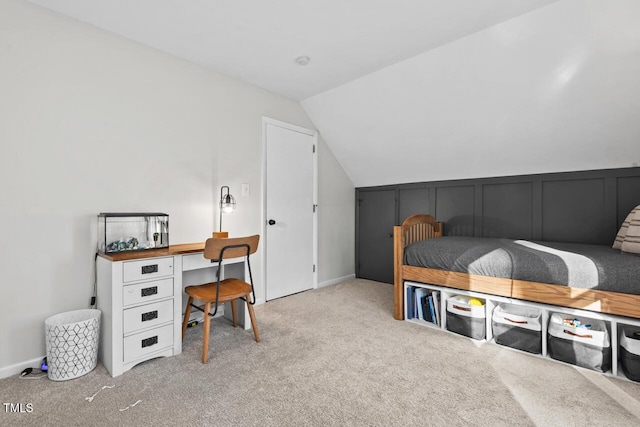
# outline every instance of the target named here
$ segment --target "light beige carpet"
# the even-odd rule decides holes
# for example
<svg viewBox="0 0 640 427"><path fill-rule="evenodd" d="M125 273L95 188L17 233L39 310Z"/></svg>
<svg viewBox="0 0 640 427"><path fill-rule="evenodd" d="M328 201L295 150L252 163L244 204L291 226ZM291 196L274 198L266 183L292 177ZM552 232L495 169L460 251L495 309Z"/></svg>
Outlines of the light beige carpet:
<svg viewBox="0 0 640 427"><path fill-rule="evenodd" d="M255 308L263 342L256 343L251 332L235 329L223 318L213 322L209 364L200 364L202 326L188 329L182 355L149 361L116 378L111 378L102 365L83 377L65 382L11 378L0 380L2 402L32 404L32 413L7 413L0 407L0 425L77 426L102 425L293 426L426 426L627 426L640 425L640 384L618 379L489 344L479 344L458 335L392 319L393 286L359 279L279 299ZM84 399L100 391L91 402Z"/></svg>

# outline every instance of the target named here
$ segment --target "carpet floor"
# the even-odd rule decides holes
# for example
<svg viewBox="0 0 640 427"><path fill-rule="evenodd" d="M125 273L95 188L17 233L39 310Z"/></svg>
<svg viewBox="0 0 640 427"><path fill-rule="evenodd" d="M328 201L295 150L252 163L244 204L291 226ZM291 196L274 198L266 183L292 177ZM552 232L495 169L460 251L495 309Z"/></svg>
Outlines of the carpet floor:
<svg viewBox="0 0 640 427"><path fill-rule="evenodd" d="M278 299L255 308L262 341L256 344L252 332L232 327L226 319L213 320L208 364L201 364L202 326L188 329L181 355L146 362L113 379L99 362L97 369L78 379L62 382L14 377L0 380L0 395L5 406L0 413L0 425L93 426L111 425L251 426L553 426L640 426L640 384L490 344L481 343L443 331L393 319L393 286L359 279ZM7 411L6 403L30 404L32 411L17 413Z"/></svg>

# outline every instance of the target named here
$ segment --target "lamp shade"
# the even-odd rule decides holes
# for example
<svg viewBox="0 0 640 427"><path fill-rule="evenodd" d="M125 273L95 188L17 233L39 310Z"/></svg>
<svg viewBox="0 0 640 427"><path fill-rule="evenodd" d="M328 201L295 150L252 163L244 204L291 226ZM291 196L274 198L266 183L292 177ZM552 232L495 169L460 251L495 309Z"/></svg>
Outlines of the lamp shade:
<svg viewBox="0 0 640 427"><path fill-rule="evenodd" d="M220 207L223 212L228 213L232 212L235 208L236 207L236 203L235 199L232 195L228 194L227 194L221 199L220 203Z"/></svg>
<svg viewBox="0 0 640 427"><path fill-rule="evenodd" d="M230 191L228 186L222 186L221 188L219 205L220 209L220 226L219 231L222 232L222 219L223 213L231 213L236 207L236 202L235 198L231 195L229 191Z"/></svg>

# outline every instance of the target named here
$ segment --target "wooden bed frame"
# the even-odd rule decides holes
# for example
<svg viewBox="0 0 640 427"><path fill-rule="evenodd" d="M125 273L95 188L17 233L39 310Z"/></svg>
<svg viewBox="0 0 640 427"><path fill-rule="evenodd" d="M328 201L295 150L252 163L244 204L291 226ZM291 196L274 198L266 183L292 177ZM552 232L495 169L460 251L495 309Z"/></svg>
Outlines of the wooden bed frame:
<svg viewBox="0 0 640 427"><path fill-rule="evenodd" d="M640 318L640 295L629 294L571 287L559 285L485 276L404 265L404 249L412 243L425 239L442 237L443 225L430 215L414 215L407 218L402 225L394 227L394 318L400 320L404 320L404 281L410 281L424 283L530 301L636 318Z"/></svg>

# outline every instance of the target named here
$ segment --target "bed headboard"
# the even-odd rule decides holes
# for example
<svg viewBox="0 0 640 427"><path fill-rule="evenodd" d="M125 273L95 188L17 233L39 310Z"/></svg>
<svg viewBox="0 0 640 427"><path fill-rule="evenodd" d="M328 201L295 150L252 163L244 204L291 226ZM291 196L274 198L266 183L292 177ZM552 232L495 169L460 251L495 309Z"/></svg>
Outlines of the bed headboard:
<svg viewBox="0 0 640 427"><path fill-rule="evenodd" d="M404 249L412 243L422 240L439 237L442 237L443 231L443 223L438 221L430 215L420 214L416 214L405 219L401 226L394 226L394 284L395 300L394 317L400 321L403 317L403 287L401 271L404 255Z"/></svg>
<svg viewBox="0 0 640 427"><path fill-rule="evenodd" d="M401 232L403 248L414 242L437 237L442 237L443 227L443 222L437 222L434 216L422 214L416 214L405 219L401 226Z"/></svg>

